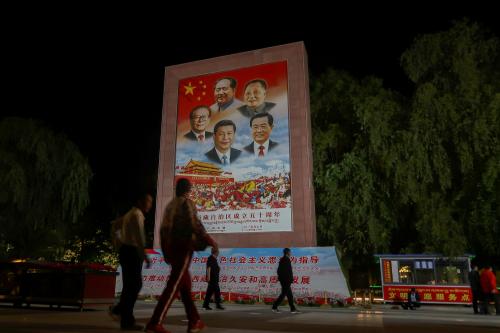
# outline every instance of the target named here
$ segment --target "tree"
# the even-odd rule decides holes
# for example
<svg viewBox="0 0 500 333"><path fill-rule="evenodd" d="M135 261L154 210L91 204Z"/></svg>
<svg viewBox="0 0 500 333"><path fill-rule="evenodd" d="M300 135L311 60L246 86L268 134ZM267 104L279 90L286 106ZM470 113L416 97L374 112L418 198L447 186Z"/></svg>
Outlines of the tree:
<svg viewBox="0 0 500 333"><path fill-rule="evenodd" d="M447 31L418 37L401 58L403 68L415 86L414 94L408 98L385 88L382 81L376 78L356 79L344 72L330 70L311 82L311 108L312 116L316 205L319 239L322 244L334 244L340 250L344 266L348 268L371 261L374 252L439 252L450 256L470 252L488 256L500 256L500 176L500 59L498 38L488 35L475 24L462 20Z"/></svg>
<svg viewBox="0 0 500 333"><path fill-rule="evenodd" d="M318 226L320 243L334 243L343 258L343 264L347 269L373 262L371 255L375 252L385 252L389 250L394 231L397 230L399 220L395 190L391 181L398 155L399 126L406 120L401 96L384 88L380 79L368 78L360 81L343 72L330 70L313 82L311 91L314 151L315 191L317 200Z"/></svg>
<svg viewBox="0 0 500 333"><path fill-rule="evenodd" d="M0 187L0 219L2 227L0 231L1 242L6 250L1 252L11 257L42 257L50 258L62 251L62 246L67 238L67 231L78 222L79 218L89 203L88 188L92 173L89 165L76 146L63 135L55 133L36 120L16 118L5 118L0 123Z"/></svg>
<svg viewBox="0 0 500 333"><path fill-rule="evenodd" d="M500 46L498 38L490 36L477 25L464 20L456 23L450 30L417 38L411 47L402 56L402 65L409 78L415 83L416 89L411 101L411 120L406 144L409 157L401 166L406 174L404 179L397 179L408 191L411 201L416 203L416 227L426 250L455 255L469 251L490 256L500 256L498 241L500 237Z"/></svg>

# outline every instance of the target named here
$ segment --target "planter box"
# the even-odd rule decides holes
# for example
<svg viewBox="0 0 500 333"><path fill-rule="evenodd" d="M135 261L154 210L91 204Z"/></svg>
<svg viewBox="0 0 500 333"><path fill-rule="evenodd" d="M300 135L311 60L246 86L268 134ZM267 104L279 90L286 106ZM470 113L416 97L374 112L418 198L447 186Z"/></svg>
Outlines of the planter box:
<svg viewBox="0 0 500 333"><path fill-rule="evenodd" d="M53 263L0 263L0 275L5 283L0 282L0 302L9 302L15 305L28 304L44 304L52 306L76 306L81 309L99 304L114 304L116 272L101 265L77 265Z"/></svg>
<svg viewBox="0 0 500 333"><path fill-rule="evenodd" d="M16 306L20 306L22 304L21 285L22 267L14 263L4 263L0 262L0 302L5 302L12 303Z"/></svg>

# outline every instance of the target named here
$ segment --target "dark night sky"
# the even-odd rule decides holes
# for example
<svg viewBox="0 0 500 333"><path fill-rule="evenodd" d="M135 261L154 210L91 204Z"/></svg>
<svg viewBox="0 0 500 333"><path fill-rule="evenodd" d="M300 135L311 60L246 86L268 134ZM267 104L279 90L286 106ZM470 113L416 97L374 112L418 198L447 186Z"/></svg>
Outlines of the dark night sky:
<svg viewBox="0 0 500 333"><path fill-rule="evenodd" d="M2 54L3 59L2 76L4 96L1 104L2 116L20 116L41 119L57 132L63 132L78 145L89 160L95 176L92 185L92 205L109 222L110 201L124 199L143 183L157 174L164 67L181 63L298 41L304 41L308 52L310 72L315 76L328 67L345 70L358 77L373 75L383 78L387 88L407 92L411 88L399 66L399 57L417 35L448 29L452 21L467 16L500 35L499 20L493 5L489 4L484 7L476 3L475 8L446 8L438 11L429 5L419 3L420 8L399 7L343 11L335 8L297 9L297 14L287 17L257 11L255 19L234 20L228 25L214 23L215 11L192 17L186 11L162 12L150 17L134 11L124 14L113 11L78 15L74 11L67 15L39 16L23 14L18 19L3 23ZM166 19L173 14L178 17L190 17L181 22ZM300 23L299 12L307 16L308 23ZM264 24L276 17L278 22ZM396 9L400 14L389 14Z"/></svg>

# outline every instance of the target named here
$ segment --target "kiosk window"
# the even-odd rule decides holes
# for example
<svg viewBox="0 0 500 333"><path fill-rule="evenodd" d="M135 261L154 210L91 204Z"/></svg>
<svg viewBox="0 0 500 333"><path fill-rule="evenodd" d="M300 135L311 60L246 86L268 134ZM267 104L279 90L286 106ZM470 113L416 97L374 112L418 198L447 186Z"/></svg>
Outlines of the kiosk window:
<svg viewBox="0 0 500 333"><path fill-rule="evenodd" d="M445 259L440 259L435 261L437 279L439 284L456 285L468 285L468 262L466 261Z"/></svg>
<svg viewBox="0 0 500 333"><path fill-rule="evenodd" d="M434 268L433 261L431 260L419 260L415 261L415 279L416 284L436 284L436 281L434 273Z"/></svg>
<svg viewBox="0 0 500 333"><path fill-rule="evenodd" d="M413 284L415 283L414 278L414 273L413 275L414 269L414 262L412 261L399 261L399 282L405 284Z"/></svg>

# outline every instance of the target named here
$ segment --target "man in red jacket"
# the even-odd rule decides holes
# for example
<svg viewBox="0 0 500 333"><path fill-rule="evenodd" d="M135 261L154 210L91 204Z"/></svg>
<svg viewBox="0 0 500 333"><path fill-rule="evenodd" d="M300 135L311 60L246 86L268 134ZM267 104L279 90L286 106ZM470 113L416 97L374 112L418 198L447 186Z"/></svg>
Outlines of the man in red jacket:
<svg viewBox="0 0 500 333"><path fill-rule="evenodd" d="M163 254L166 260L171 267L171 272L166 286L159 300L152 316L146 327L146 333L170 333L162 325L168 310L179 291L188 319L188 333L198 333L207 326L202 322L191 297L191 278L189 273L189 269L194 249L194 243L195 235L199 235L206 241L204 242L218 250L216 242L206 233L205 229L198 218L195 205L188 197L191 187L190 182L186 179L179 179L176 185L176 197L167 205L160 230L161 246Z"/></svg>
<svg viewBox="0 0 500 333"><path fill-rule="evenodd" d="M500 315L500 297L499 293L497 289L496 281L496 277L492 270L492 266L486 266L481 274L480 279L481 286L484 296L484 300L485 304L484 308L487 314L489 313L489 308L488 303L492 301L495 303L496 315Z"/></svg>

